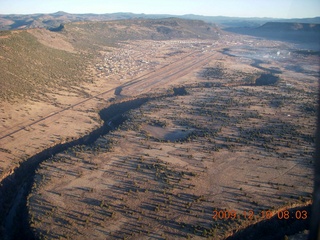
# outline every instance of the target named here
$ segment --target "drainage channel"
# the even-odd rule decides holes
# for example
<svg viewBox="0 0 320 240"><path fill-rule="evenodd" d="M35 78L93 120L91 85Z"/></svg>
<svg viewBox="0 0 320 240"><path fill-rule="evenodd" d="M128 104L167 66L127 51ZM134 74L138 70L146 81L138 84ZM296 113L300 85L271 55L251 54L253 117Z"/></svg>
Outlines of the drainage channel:
<svg viewBox="0 0 320 240"><path fill-rule="evenodd" d="M15 169L13 174L4 179L1 183L0 188L0 239L5 239L9 240L14 239L35 239L34 235L29 225L28 220L27 198L32 187L36 170L41 163L56 154L57 154L77 145L89 145L93 143L101 136L106 134L111 130L122 124L126 120L123 116L123 114L130 110L140 107L140 106L153 98L147 97L140 98L113 104L106 108L101 110L99 114L104 123L101 127L80 138L65 143L61 143L44 150L21 163L19 167Z"/></svg>

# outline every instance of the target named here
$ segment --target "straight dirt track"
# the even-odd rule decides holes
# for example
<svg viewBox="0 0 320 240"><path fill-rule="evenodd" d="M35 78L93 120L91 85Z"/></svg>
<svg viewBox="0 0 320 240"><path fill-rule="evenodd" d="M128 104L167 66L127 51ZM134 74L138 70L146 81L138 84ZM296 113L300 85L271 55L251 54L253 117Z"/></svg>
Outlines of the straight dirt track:
<svg viewBox="0 0 320 240"><path fill-rule="evenodd" d="M4 148L9 144L12 146L16 140L20 141L23 139L31 139L34 135L34 129L40 127L43 123L48 125L54 121L54 119L59 119L66 115L73 115L71 113L80 109L76 109L85 103L95 102L99 99L104 98L109 99L117 88L122 88L121 95L129 96L134 96L153 91L158 87L165 87L171 84L195 70L207 64L208 60L218 53L216 52L208 52L204 53L200 51L195 51L185 55L178 60L170 63L154 71L150 72L114 88L108 89L83 100L69 105L68 107L58 109L50 113L31 122L30 121L18 123L14 126L1 130L0 141L0 146ZM44 134L51 135L59 135L59 129L50 129L50 126ZM18 158L19 158L19 154L13 154ZM16 145L20 145L18 141Z"/></svg>
<svg viewBox="0 0 320 240"><path fill-rule="evenodd" d="M149 91L153 87L156 85L162 85L169 82L173 81L186 75L196 69L206 64L208 59L214 56L217 53L211 54L202 54L199 58L194 56L198 51L187 56L187 59L185 58L165 66L158 70L154 72L148 73L136 79L134 79L120 86L127 93L132 93L129 95L136 93L145 93ZM59 115L65 112L91 100L95 98L101 97L106 94L112 92L117 89L115 88L102 92L70 106L60 110L52 113L29 124L20 125L7 129L7 131L3 131L4 134L0 136L0 140L5 139L21 131L25 130L26 127L30 127L53 117L54 116ZM10 133L6 133L9 129Z"/></svg>
<svg viewBox="0 0 320 240"><path fill-rule="evenodd" d="M181 60L173 63L164 68L162 68L155 72L150 74L150 75L138 80L123 87L123 91L126 93L131 93L128 95L132 95L136 93L144 93L149 91L153 88L161 86L176 80L201 67L207 64L207 60L211 58L218 53L210 53L204 54L199 52L195 52L185 57Z"/></svg>

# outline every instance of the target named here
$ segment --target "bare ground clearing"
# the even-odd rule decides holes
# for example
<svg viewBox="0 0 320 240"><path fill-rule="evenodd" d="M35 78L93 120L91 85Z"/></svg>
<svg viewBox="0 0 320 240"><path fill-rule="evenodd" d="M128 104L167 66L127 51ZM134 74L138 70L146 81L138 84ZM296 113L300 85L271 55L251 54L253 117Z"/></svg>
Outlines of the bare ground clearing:
<svg viewBox="0 0 320 240"><path fill-rule="evenodd" d="M182 69L201 62L192 72L176 81L188 85L186 95L162 98L150 101L139 108L126 114L128 120L118 129L100 138L91 146L78 146L56 155L41 164L37 172L33 189L28 199L30 225L37 235L50 238L115 239L142 239L146 238L167 239L189 238L198 239L206 238L223 239L235 231L262 219L260 213L267 210L272 212L298 204L305 204L311 198L313 179L313 163L316 91L318 72L303 73L304 85L300 75L295 73L296 69L286 70L287 62L278 57L274 50L284 46L273 42L264 42L266 48L259 48L254 55L236 56L239 52L246 53L242 45L229 49L229 55L221 53L207 59L205 53L202 59L209 62L188 60ZM170 69L167 79L161 69L159 78L146 79L124 87L120 94L131 95L143 87L146 91L155 86L166 88L181 72ZM246 83L247 78L255 68L255 74L276 68L282 80L275 86L253 86ZM317 59L296 55L287 55L292 64L302 61L303 68L310 64L312 69L316 69ZM239 215L236 219L213 219L213 210L234 211ZM221 77L211 76L201 79L200 69L204 66L222 70ZM243 212L253 210L254 220L244 218ZM177 138L166 139L168 133L184 133ZM256 57L262 62L257 65ZM162 80L167 86L160 86ZM264 61L267 52L270 56Z"/></svg>
<svg viewBox="0 0 320 240"><path fill-rule="evenodd" d="M96 64L91 67L90 74L94 80L92 84L87 83L80 86L73 92L63 90L53 89L52 92L46 95L47 101L27 101L23 103L20 101L13 103L3 102L0 107L1 115L0 135L1 157L0 167L1 179L7 176L20 162L42 150L59 142L63 142L71 138L77 138L92 130L101 124L97 112L109 99L116 97L114 94L116 88L122 85L124 90L122 94L130 96L156 90L152 87L155 76L167 77L166 72L171 73L166 83L162 83L162 87L165 88L179 81L181 77L194 70L194 68L180 70L187 62L189 67L196 63L198 68L206 63L200 59L196 61L192 58L185 61L182 57L199 52L191 45L198 42L194 40L188 41L167 41L162 42L150 41L140 41L125 45L125 47L132 51L132 62L141 61L145 58L156 61L158 63L150 69L143 66L139 73L136 73L126 80L120 80L119 76L129 74L126 68L104 76L100 74L106 70L100 70L99 60L102 66L106 60L104 53L95 60ZM143 45L149 46L150 54L152 54L156 46L162 54L150 55L145 51L141 57L141 48L145 49ZM169 55L167 54L172 52L171 48L177 48L180 44L184 53ZM122 49L113 49L112 56L121 56ZM114 59L114 66L121 65L121 59ZM131 67L134 69L141 66L139 64ZM186 42L192 44L188 46ZM141 84L146 85L141 88ZM203 59L208 56L204 55ZM137 77L132 80L135 75Z"/></svg>

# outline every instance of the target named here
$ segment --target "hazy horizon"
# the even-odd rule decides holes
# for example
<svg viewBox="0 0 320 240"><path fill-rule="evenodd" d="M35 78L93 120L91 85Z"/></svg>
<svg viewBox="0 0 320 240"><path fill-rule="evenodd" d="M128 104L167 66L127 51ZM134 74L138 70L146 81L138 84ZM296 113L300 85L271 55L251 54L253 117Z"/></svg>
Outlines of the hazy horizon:
<svg viewBox="0 0 320 240"><path fill-rule="evenodd" d="M36 0L27 0L22 2L17 0L1 0L1 5L0 14L48 14L61 11L73 14L106 14L124 12L138 14L157 14L180 15L192 14L196 15L253 18L311 18L320 16L320 1L314 0L307 0L303 1L297 0L284 0L280 1L274 0L261 0L257 1L253 0L218 0L214 1L208 0L198 0L200 1L186 0L182 1L178 0L169 0L155 1L139 0L135 1L127 0L120 0L116 2L108 0L84 0L80 1L72 0L67 1L57 0L52 2Z"/></svg>
<svg viewBox="0 0 320 240"><path fill-rule="evenodd" d="M320 17L320 14L316 16L312 17L294 17L290 18L272 17L242 17L236 16L216 15L206 15L190 13L182 14L178 14L158 13L137 13L124 11L100 13L89 12L75 13L59 10L60 11L50 12L44 12L24 13L0 13L0 15L29 15L46 14L50 15L51 14L62 13L75 15L77 14L81 15L92 14L98 15L111 14L119 14L123 13L126 14L130 14L157 15L161 15L180 16L194 15L197 16L208 17L237 18L244 18L251 19L249 18L256 19L254 18L260 19L264 19L262 18L269 19L302 19L315 18Z"/></svg>

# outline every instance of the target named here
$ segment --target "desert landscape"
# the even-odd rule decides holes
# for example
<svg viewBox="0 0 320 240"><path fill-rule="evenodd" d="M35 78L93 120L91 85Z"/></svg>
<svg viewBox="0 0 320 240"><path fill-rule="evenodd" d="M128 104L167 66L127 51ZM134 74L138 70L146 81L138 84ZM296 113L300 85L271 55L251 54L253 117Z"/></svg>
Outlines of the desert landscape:
<svg viewBox="0 0 320 240"><path fill-rule="evenodd" d="M312 201L317 100L319 73L319 53L314 47L306 49L306 39L301 43L268 39L257 36L225 31L213 24L197 20L169 18L161 19L69 22L56 29L33 28L22 30L0 31L1 90L0 157L0 235L5 239L269 239L281 239L298 233L304 235L308 232Z"/></svg>

